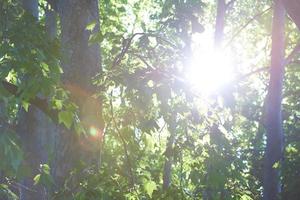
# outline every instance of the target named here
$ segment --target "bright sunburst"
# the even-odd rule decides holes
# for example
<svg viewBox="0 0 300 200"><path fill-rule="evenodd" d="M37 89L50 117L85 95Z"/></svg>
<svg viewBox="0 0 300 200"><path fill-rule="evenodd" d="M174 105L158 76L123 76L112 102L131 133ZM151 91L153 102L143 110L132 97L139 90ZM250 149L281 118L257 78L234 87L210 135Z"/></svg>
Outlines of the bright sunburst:
<svg viewBox="0 0 300 200"><path fill-rule="evenodd" d="M201 36L195 37L194 40L193 54L190 61L190 65L187 70L186 74L188 80L192 86L194 90L202 94L207 95L211 94L224 85L233 80L233 65L232 61L231 56L226 54L219 50L215 50L213 47L213 42L211 38L211 34L205 34L205 33Z"/></svg>

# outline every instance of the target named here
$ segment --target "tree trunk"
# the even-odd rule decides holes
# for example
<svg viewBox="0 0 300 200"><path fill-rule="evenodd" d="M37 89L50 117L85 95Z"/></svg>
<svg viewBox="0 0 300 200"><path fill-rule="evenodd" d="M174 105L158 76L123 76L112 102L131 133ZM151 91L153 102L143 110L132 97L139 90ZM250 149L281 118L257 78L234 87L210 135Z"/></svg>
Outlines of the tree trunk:
<svg viewBox="0 0 300 200"><path fill-rule="evenodd" d="M214 45L215 55L218 55L219 51L220 53L220 48L222 48L223 38L224 40L224 34L225 20L227 7L226 2L225 0L218 0L217 3L217 8L216 19L214 37ZM212 194L213 194L210 186L208 186L202 193L203 200L207 200L212 199ZM224 192L225 191L219 191L221 192L221 197L220 197L221 199ZM212 173L213 172L209 172L210 170L209 168L208 171L208 173ZM216 126L215 124L213 127ZM207 178L208 177L204 178L207 179Z"/></svg>
<svg viewBox="0 0 300 200"><path fill-rule="evenodd" d="M31 171L31 175L23 180L23 184L27 187L32 189L37 192L34 192L27 190L22 187L20 190L20 200L26 200L28 199L33 200L37 199L38 200L47 199L48 193L44 187L40 186L33 186L33 177L39 173L40 164L50 163L49 154L53 154L55 149L55 139L57 136L58 128L44 113L34 106L30 106L28 112L26 112L22 109L20 110L18 123L17 132L20 136L23 147L26 155L25 159L25 163ZM51 38L54 38L56 35L56 24L55 13L52 11L46 10L46 30ZM34 16L38 21L38 0L23 0L23 7Z"/></svg>
<svg viewBox="0 0 300 200"><path fill-rule="evenodd" d="M29 13L31 13L37 20L38 18L39 13L38 6L38 0L22 0L22 5L25 10Z"/></svg>
<svg viewBox="0 0 300 200"><path fill-rule="evenodd" d="M225 0L218 0L217 5L217 11L216 18L215 31L214 40L215 44L214 45L216 49L220 48L222 44L224 35L225 18L226 10L226 5Z"/></svg>
<svg viewBox="0 0 300 200"><path fill-rule="evenodd" d="M263 195L263 200L274 200L279 199L281 189L280 178L280 170L279 170L282 159L283 153L283 139L282 116L281 109L282 93L284 73L284 39L285 11L281 0L275 0L274 3L273 22L272 35L271 64L270 73L270 78L267 97L266 102L266 127L267 141L265 155L264 165L264 169L263 188L264 188Z"/></svg>
<svg viewBox="0 0 300 200"><path fill-rule="evenodd" d="M63 74L63 82L68 89L72 92L71 96L80 109L80 118L88 131L91 128L96 128L101 135L103 127L101 112L101 101L92 97L96 90L92 83L92 78L101 71L100 58L100 48L98 44L89 45L89 38L92 32L99 31L99 19L98 0L92 0L87 1L77 0L63 0L65 1L58 1L57 8L59 14L61 27L61 41L63 56L62 65L64 73ZM86 151L79 146L78 139L74 133L70 133L71 131L65 129L61 129L59 138L57 140L59 147L57 148L58 154L57 160L56 179L58 181L59 185L63 183L65 178L75 162L81 158L78 156ZM96 25L93 31L86 30L86 28L89 23L95 23ZM92 157L89 155L84 157L87 158Z"/></svg>
<svg viewBox="0 0 300 200"><path fill-rule="evenodd" d="M22 184L28 188L32 189L33 191L28 190L21 186L19 190L20 194L20 200L27 200L31 199L33 200L44 199L44 193L42 187L35 187L33 184L33 177L38 173L39 165L41 164L42 160L43 149L41 141L42 138L37 126L39 123L39 119L36 115L39 111L31 106L27 112L21 108L19 112L18 119L17 134L20 136L22 145L24 150L25 158L24 162L31 171L30 175L22 180ZM39 15L38 6L38 0L23 0L22 3L24 9L29 13L31 13L38 21L38 13Z"/></svg>
<svg viewBox="0 0 300 200"><path fill-rule="evenodd" d="M165 161L163 173L163 189L166 190L168 189L171 184L172 174L173 155L173 146L175 141L176 129L176 113L173 113L171 117L170 118L170 124L168 129L170 134L170 135L167 142L167 146L165 152Z"/></svg>
<svg viewBox="0 0 300 200"><path fill-rule="evenodd" d="M60 17L61 23L61 40L64 59L62 61L63 71L64 69L63 81L66 87L73 89L73 98L79 107L81 120L92 126L102 130L103 124L101 114L101 102L91 97L96 92L91 82L92 77L100 72L100 55L99 44L89 45L88 41L91 34L91 32L85 28L90 23L95 21L96 25L94 31L99 31L99 21L98 0L85 1L77 0L65 0L63 1L56 1L55 5ZM48 150L53 151L54 157L51 167L57 187L61 187L70 170L74 166L74 162L79 159L80 150L78 141L74 134L70 131L63 127L55 125L40 111L31 105L28 112L21 110L19 116L18 132L21 138L27 157L26 161L28 168L33 169L32 175L25 180L23 184L29 188L36 190L36 192L27 191L22 188L20 192L20 200L35 199L46 199L47 195L44 188L38 187L33 187L33 178L38 172L39 165L48 161ZM46 30L53 39L56 34L56 24L55 13L51 10L46 10ZM38 5L37 0L23 0L24 8L38 18Z"/></svg>
<svg viewBox="0 0 300 200"><path fill-rule="evenodd" d="M20 193L20 199L23 200L40 200L47 199L48 192L45 187L39 186L33 186L33 177L39 173L40 164L48 163L49 159L49 152L51 155L51 151L53 151L54 134L57 132L56 127L44 113L35 107L31 106L27 113L22 109L19 113L19 120L18 125L17 132L20 136L23 148L26 156L25 159L25 163L30 170L31 168L31 175L24 180L23 183L26 187L31 188L37 192L34 192L27 190L22 187Z"/></svg>
<svg viewBox="0 0 300 200"><path fill-rule="evenodd" d="M57 33L57 25L56 14L54 10L53 10L49 4L47 4L47 7L45 11L45 23L46 31L50 37L52 39L56 37Z"/></svg>

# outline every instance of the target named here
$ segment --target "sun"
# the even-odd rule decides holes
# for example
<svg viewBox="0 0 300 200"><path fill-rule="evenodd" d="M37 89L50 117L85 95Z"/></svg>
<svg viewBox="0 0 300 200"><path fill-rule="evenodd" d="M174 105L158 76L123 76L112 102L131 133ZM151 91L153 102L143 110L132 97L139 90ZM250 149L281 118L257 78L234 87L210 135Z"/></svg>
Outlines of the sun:
<svg viewBox="0 0 300 200"><path fill-rule="evenodd" d="M232 63L228 57L220 52L216 52L212 51L213 52L206 52L196 56L194 56L190 63L190 65L187 72L187 76L188 80L194 89L203 94L210 94L221 88L224 85L229 83L233 78Z"/></svg>
<svg viewBox="0 0 300 200"><path fill-rule="evenodd" d="M194 43L193 52L186 71L186 77L188 81L192 87L192 89L204 95L210 95L215 92L219 89L224 85L228 84L234 78L233 73L233 67L232 56L225 52L220 50L213 47L213 43L208 35L203 37L197 38L193 41Z"/></svg>

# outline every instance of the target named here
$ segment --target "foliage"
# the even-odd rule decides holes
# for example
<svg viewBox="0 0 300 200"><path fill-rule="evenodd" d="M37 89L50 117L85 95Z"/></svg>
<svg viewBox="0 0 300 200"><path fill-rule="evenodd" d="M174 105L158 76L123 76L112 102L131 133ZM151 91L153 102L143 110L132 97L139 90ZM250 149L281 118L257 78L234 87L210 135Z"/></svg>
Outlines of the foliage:
<svg viewBox="0 0 300 200"><path fill-rule="evenodd" d="M101 43L102 71L92 79L98 90L95 95L101 97L103 106L103 114L106 126L102 138L96 138L91 142L102 144L91 146L98 153L97 162L82 160L78 162L61 188L53 191L54 181L51 172L51 165L42 164L33 181L36 185L40 185L49 191L54 199L249 199L259 199L262 194L262 163L265 145L264 114L264 101L268 76L264 71L247 76L243 76L261 67L269 65L271 12L265 9L271 6L270 1L262 1L253 7L253 0L238 1L229 9L224 40L225 46L224 51L232 51L235 56L235 80L207 97L200 92L194 91L185 70L189 67L190 54L193 50L193 37L203 34L213 28L215 4L209 1L191 0L187 1L179 0L174 1L100 0L100 9L101 31L90 36L89 43ZM17 95L10 94L0 85L0 159L0 198L18 199L8 182L2 181L2 177L17 181L24 175L22 165L23 153L13 127L18 123L17 116L18 110L22 107L27 111L31 100L37 96L47 97L49 104L49 108L57 111L58 122L78 132L85 132L78 118L76 105L69 100L69 93L60 82L61 76L59 39L50 40L44 30L44 24L23 11L17 0L0 2L0 39L0 79L10 82L18 87ZM282 167L283 199L296 199L299 195L299 180L295 178L300 172L299 141L299 75L297 58L287 66L283 100L285 140L285 159ZM299 33L290 22L287 27L287 52L292 51L299 38ZM168 189L163 188L164 165L168 158L172 158L172 182ZM93 30L95 21L87 25L87 30ZM250 22L249 17L257 13L263 12Z"/></svg>

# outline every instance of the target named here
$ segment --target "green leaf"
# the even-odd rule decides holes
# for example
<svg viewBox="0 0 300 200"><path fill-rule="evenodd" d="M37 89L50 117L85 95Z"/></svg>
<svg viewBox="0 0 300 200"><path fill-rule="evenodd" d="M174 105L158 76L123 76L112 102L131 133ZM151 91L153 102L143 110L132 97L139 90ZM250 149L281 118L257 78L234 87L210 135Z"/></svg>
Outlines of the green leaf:
<svg viewBox="0 0 300 200"><path fill-rule="evenodd" d="M97 23L94 19L93 21L87 24L86 29L86 30L93 31L93 30L95 27Z"/></svg>
<svg viewBox="0 0 300 200"><path fill-rule="evenodd" d="M145 134L145 143L148 149L151 150L154 148L155 142L152 136L148 134Z"/></svg>
<svg viewBox="0 0 300 200"><path fill-rule="evenodd" d="M117 8L119 12L126 12L126 8L124 6L120 6L122 7Z"/></svg>
<svg viewBox="0 0 300 200"><path fill-rule="evenodd" d="M49 187L54 184L54 181L51 175L50 174L50 169L49 165L45 164L42 164L40 167L40 169L41 173L36 175L33 180L34 180L34 185L41 184L47 187Z"/></svg>
<svg viewBox="0 0 300 200"><path fill-rule="evenodd" d="M245 194L241 196L241 200L251 200L253 199L249 196Z"/></svg>
<svg viewBox="0 0 300 200"><path fill-rule="evenodd" d="M71 112L65 111L61 111L63 112L59 112L58 119L59 117L59 123L63 123L67 128L70 128L72 124L73 120L73 114Z"/></svg>
<svg viewBox="0 0 300 200"><path fill-rule="evenodd" d="M40 182L41 174L37 174L34 178L33 181L34 179L34 185L36 185Z"/></svg>
<svg viewBox="0 0 300 200"><path fill-rule="evenodd" d="M101 32L96 33L92 34L91 34L89 38L89 42L88 40L89 45L91 45L98 42L102 42L104 39L104 37Z"/></svg>
<svg viewBox="0 0 300 200"><path fill-rule="evenodd" d="M41 167L42 168L42 172L48 175L50 175L50 169L49 165L45 164L42 164Z"/></svg>
<svg viewBox="0 0 300 200"><path fill-rule="evenodd" d="M22 106L27 113L29 108L29 103L25 101L22 101Z"/></svg>
<svg viewBox="0 0 300 200"><path fill-rule="evenodd" d="M61 110L63 106L63 101L61 100L55 100L54 103L54 107L59 110Z"/></svg>
<svg viewBox="0 0 300 200"><path fill-rule="evenodd" d="M157 186L155 182L150 180L151 181L146 181L148 182L144 183L144 188L147 194L151 197L152 197L152 195L153 191L157 189Z"/></svg>
<svg viewBox="0 0 300 200"><path fill-rule="evenodd" d="M279 161L278 161L274 163L272 167L274 169L278 169L280 165Z"/></svg>

